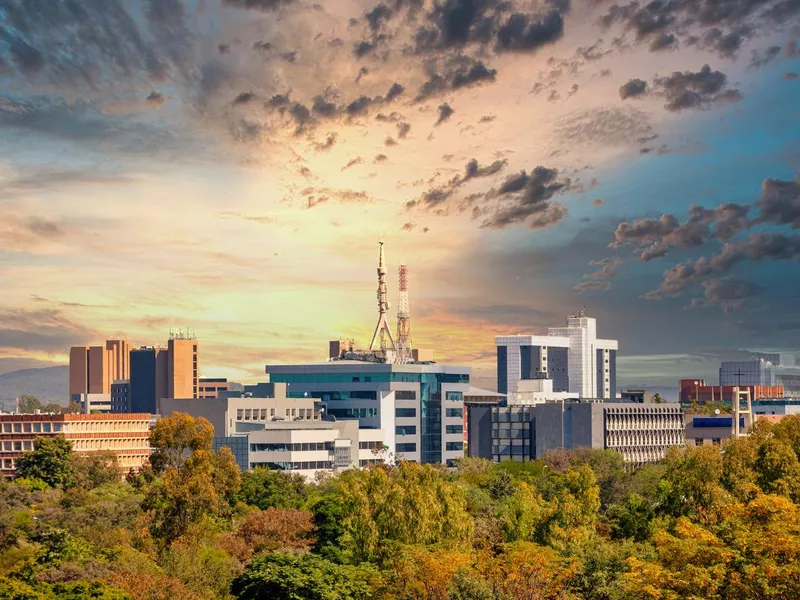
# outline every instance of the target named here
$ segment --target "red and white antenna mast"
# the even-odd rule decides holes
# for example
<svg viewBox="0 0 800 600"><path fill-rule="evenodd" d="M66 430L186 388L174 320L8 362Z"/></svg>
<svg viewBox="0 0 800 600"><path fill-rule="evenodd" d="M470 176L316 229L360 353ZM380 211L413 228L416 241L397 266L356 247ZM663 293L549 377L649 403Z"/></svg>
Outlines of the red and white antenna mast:
<svg viewBox="0 0 800 600"><path fill-rule="evenodd" d="M408 291L408 268L406 264L399 265L399 291L398 302L397 325L397 344L399 352L403 358L410 358L412 345L411 328L411 322Z"/></svg>

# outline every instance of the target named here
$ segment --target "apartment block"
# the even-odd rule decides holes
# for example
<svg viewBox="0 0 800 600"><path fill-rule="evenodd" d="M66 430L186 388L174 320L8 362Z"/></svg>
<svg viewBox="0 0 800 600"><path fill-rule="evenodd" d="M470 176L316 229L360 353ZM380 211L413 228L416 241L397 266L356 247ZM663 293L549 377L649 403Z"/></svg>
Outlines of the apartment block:
<svg viewBox="0 0 800 600"><path fill-rule="evenodd" d="M198 398L203 399L217 398L221 393L229 391L229 383L227 378L216 378L200 377L198 385Z"/></svg>
<svg viewBox="0 0 800 600"><path fill-rule="evenodd" d="M167 377L167 392L166 397L175 398L198 398L199 389L198 364L198 340L178 335L171 336L168 342L167 357L168 364Z"/></svg>
<svg viewBox="0 0 800 600"><path fill-rule="evenodd" d="M72 443L73 451L77 453L89 453L108 450L116 455L123 472L141 469L149 458L150 414L130 414L0 414L0 474L5 478L13 478L17 461L23 453L33 450L33 442L37 437L62 435Z"/></svg>

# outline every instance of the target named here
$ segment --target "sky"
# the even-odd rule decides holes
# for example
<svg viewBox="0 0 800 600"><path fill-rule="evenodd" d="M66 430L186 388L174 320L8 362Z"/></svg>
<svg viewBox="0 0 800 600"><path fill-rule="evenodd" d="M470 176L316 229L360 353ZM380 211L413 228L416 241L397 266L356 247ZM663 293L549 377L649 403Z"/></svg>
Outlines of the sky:
<svg viewBox="0 0 800 600"><path fill-rule="evenodd" d="M800 315L800 3L796 0L660 0L617 4L603 0L335 0L318 3L295 0L7 0L0 10L0 371L67 363L69 347L125 335L135 346L165 343L170 331L190 330L201 340L201 374L248 382L264 379L264 364L325 360L328 340L344 336L367 344L375 323L377 242L385 239L390 303L396 304L398 264L408 263L414 345L434 349L438 361L472 366L478 382L493 383L495 335L544 332L584 306L597 319L599 336L619 339L619 384L673 386L681 376L717 380L718 362L758 351L797 352Z"/></svg>

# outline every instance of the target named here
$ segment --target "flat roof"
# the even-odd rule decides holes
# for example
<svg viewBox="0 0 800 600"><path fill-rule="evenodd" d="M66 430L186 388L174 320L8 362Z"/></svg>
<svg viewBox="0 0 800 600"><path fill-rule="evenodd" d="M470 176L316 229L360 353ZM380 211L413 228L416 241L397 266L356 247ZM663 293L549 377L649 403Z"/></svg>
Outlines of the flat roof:
<svg viewBox="0 0 800 600"><path fill-rule="evenodd" d="M471 367L436 364L408 364L376 363L353 360L337 360L319 363L284 365L265 365L265 372L278 374L295 373L344 372L383 372L418 373L471 374Z"/></svg>
<svg viewBox="0 0 800 600"><path fill-rule="evenodd" d="M464 393L464 396L488 396L502 398L506 397L506 394L504 394L494 391L476 387L470 386L467 392Z"/></svg>

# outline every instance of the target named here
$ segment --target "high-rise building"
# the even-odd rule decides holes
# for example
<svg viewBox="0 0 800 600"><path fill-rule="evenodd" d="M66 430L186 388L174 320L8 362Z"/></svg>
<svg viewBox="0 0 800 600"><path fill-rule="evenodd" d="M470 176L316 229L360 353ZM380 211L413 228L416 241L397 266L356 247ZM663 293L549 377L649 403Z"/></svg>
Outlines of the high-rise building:
<svg viewBox="0 0 800 600"><path fill-rule="evenodd" d="M107 340L104 346L75 346L70 349L69 389L70 399L78 401L80 396L86 394L110 394L111 385L114 381L128 378L128 357L129 349L127 340Z"/></svg>
<svg viewBox="0 0 800 600"><path fill-rule="evenodd" d="M198 398L199 387L198 366L198 343L196 339L187 337L181 334L171 336L168 342L168 349L167 360L168 364L167 381L167 397L174 398Z"/></svg>
<svg viewBox="0 0 800 600"><path fill-rule="evenodd" d="M495 340L497 348L497 392L505 394L517 394L521 381L536 379L551 379L553 383L553 392L560 393L566 392L578 398L612 399L616 397L616 358L618 347L618 340L598 339L596 333L596 320L587 316L583 310L577 315L568 316L566 326L549 328L547 336L498 336Z"/></svg>
<svg viewBox="0 0 800 600"><path fill-rule="evenodd" d="M161 348L144 347L130 351L130 411L138 413L148 413L153 414L157 413L160 399L169 396L167 383L168 365L168 350Z"/></svg>

